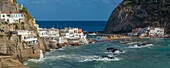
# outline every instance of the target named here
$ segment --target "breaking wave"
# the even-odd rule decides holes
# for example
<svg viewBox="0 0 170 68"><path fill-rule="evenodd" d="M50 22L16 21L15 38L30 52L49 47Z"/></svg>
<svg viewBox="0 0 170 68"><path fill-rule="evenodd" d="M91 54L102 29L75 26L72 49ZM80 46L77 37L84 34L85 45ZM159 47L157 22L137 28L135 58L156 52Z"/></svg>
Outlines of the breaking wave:
<svg viewBox="0 0 170 68"><path fill-rule="evenodd" d="M90 56L86 57L87 58L79 61L80 62L84 62L97 61L105 61L103 62L112 61L119 61L121 59L116 57L113 56L113 55L109 55L107 56L114 57L114 59L110 59L106 57L104 58L103 58L99 56L92 56L88 57Z"/></svg>
<svg viewBox="0 0 170 68"><path fill-rule="evenodd" d="M149 45L141 46L136 45L132 46L127 47L129 48L140 48L153 46L153 44L147 44Z"/></svg>
<svg viewBox="0 0 170 68"><path fill-rule="evenodd" d="M99 57L98 59L94 58L91 58L79 61L80 62L84 62L97 61L106 61L104 62L109 61L119 61L120 59L116 57L114 59L102 58Z"/></svg>
<svg viewBox="0 0 170 68"><path fill-rule="evenodd" d="M35 62L36 63L44 61L44 59L30 59L27 61Z"/></svg>

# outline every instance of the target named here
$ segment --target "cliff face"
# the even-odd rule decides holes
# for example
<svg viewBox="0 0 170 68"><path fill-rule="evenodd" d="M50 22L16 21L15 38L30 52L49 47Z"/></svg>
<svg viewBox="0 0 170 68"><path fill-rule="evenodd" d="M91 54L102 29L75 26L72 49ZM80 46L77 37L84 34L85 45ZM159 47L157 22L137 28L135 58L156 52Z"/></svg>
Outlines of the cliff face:
<svg viewBox="0 0 170 68"><path fill-rule="evenodd" d="M0 62L0 68L29 68L29 67L24 65L17 60L12 59L8 58L10 59L1 59Z"/></svg>
<svg viewBox="0 0 170 68"><path fill-rule="evenodd" d="M170 19L169 21L170 15L169 16L170 12L170 0L124 0L112 13L104 30L104 32L109 33L113 33L128 32L135 28L143 28L149 26L157 26L166 28L167 33L170 33L170 27L167 26L170 26Z"/></svg>
<svg viewBox="0 0 170 68"><path fill-rule="evenodd" d="M6 13L17 13L18 12L17 9L16 4L12 4L11 5L10 0L0 0L0 11Z"/></svg>
<svg viewBox="0 0 170 68"><path fill-rule="evenodd" d="M11 55L11 58L10 59L19 63L17 63L14 64L13 62L13 67L19 68L17 67L23 67L25 68L23 64L20 63L26 61L29 59L39 59L40 55L40 50L43 50L43 53L45 53L45 49L41 39L40 37L36 37L38 38L38 46L37 46L34 48L32 48L28 46L22 41L21 40L21 36L17 35L1 35L1 32L0 35L0 55L2 54L6 54ZM8 32L12 30L25 30L34 31L35 34L38 35L37 32L37 28L34 26L33 19L26 9L26 8L23 9L24 11L21 10L17 3L10 3L10 0L0 0L0 9L1 13L0 14L3 13L23 13L25 17L25 22L23 23L16 23L12 24L6 23L8 24L2 24L1 22L4 22L4 20L0 20L0 26L0 31L4 31L4 33ZM0 57L0 67L4 68L5 66L5 68L9 66L10 68L11 68L10 65L12 65L12 61L10 64L8 61L5 61L8 59L3 59L2 61ZM17 59L18 60L13 60L13 59ZM16 0L12 0L14 1ZM19 61L21 62L17 62ZM7 64L9 63L9 65ZM16 64L16 66L14 65ZM22 65L19 65L20 64Z"/></svg>

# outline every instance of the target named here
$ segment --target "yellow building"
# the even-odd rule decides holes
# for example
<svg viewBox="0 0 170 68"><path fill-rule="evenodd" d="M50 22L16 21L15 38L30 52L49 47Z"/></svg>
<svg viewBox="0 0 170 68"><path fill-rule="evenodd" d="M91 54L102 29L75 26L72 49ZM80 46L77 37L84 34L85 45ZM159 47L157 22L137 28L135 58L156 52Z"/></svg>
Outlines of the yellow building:
<svg viewBox="0 0 170 68"><path fill-rule="evenodd" d="M38 23L37 25L35 19L33 19L34 26L37 28L39 28L39 27Z"/></svg>

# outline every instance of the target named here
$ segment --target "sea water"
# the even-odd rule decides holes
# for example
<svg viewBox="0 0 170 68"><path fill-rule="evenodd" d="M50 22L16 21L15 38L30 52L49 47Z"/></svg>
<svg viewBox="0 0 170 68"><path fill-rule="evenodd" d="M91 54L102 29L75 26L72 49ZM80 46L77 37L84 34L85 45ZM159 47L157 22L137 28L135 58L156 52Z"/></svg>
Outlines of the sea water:
<svg viewBox="0 0 170 68"><path fill-rule="evenodd" d="M46 29L55 28L59 29L70 28L68 27L83 29L83 31L94 32L99 31L103 31L106 25L107 21L38 21L35 23L39 24L39 27L42 28L48 28Z"/></svg>
<svg viewBox="0 0 170 68"><path fill-rule="evenodd" d="M90 44L85 46L73 46L65 47L61 49L57 50L53 50L45 55L46 56L43 61L39 62L29 61L25 64L33 68L74 68L170 68L170 39L142 39L146 42L144 43L151 43L154 45L150 46L143 47L137 48L128 48L131 46L138 45L136 44L141 44L142 42L141 43L127 44L125 45L119 44L119 41L101 42L101 43ZM108 48L111 47L117 48L123 51L124 51L124 53L112 54L114 53L107 52L106 48ZM93 57L100 57L104 55L109 55L115 57L115 59L111 59L103 58L96 59Z"/></svg>
<svg viewBox="0 0 170 68"><path fill-rule="evenodd" d="M145 41L143 42L128 44L119 44L120 41L116 41L116 40L104 42L97 43L91 44L84 46L71 46L60 48L62 49L51 50L51 52L46 53L45 56L42 61L36 62L35 60L33 61L28 61L24 64L32 68L170 68L170 39L139 39ZM113 54L113 53L107 51L106 49L110 47L112 47L117 48L123 51L123 53L117 53ZM144 47L136 47L134 46L142 43L150 43L153 45L149 45ZM100 30L98 26L97 28L99 29L93 29L92 30L83 28L85 29L83 30L92 31L99 31L103 29L104 29L104 25L99 25L103 27ZM102 55L106 55L110 56L115 57L115 59L101 58ZM46 26L47 23L41 23L41 28L44 24L44 27L48 27ZM95 26L92 24L94 26L88 27L90 28L94 28ZM94 58L96 57L99 57L98 59ZM51 27L51 26L47 26L49 27Z"/></svg>

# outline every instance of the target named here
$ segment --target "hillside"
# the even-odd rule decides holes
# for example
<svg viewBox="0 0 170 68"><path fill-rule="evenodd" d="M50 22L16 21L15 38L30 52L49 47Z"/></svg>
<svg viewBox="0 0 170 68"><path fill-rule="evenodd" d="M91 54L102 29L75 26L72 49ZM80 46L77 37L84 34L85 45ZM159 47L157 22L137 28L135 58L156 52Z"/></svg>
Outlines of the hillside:
<svg viewBox="0 0 170 68"><path fill-rule="evenodd" d="M38 35L37 33L37 29L34 25L34 20L25 7L21 8L21 6L17 4L16 0L0 0L0 14L3 13L9 14L16 13L24 14L25 17L24 22L20 23L8 23L4 20L0 19L0 42L1 40L0 45L0 56L2 55L6 55L6 54L11 56L12 57L8 59L10 59L17 62L16 65L18 65L18 66L13 65L13 67L17 68L18 67L24 67L23 63L22 65L21 63L30 59L38 59L40 56L40 50L43 50L44 54L45 52L44 46L41 39ZM21 41L21 35L13 35L9 34L9 31L15 31L17 30L26 30L33 31L38 39L38 45L36 47L38 48L33 48L28 46L24 41ZM10 67L11 68L10 65L8 67L8 63L10 64L13 62L9 63L8 61L4 62L6 61L3 61L7 59L3 59L4 60L0 60L0 67L2 67L3 68L4 64L6 68ZM21 62L19 65L19 60ZM14 2L11 2L12 1ZM1 59L3 58L0 58ZM17 60L14 60L15 59Z"/></svg>
<svg viewBox="0 0 170 68"><path fill-rule="evenodd" d="M170 0L124 0L118 7L114 9L112 13L104 30L104 32L109 33L119 33L130 32L132 29L137 28L142 28L150 26L156 26L166 28L166 33L170 33L170 27L167 26L170 26L170 8Z"/></svg>

